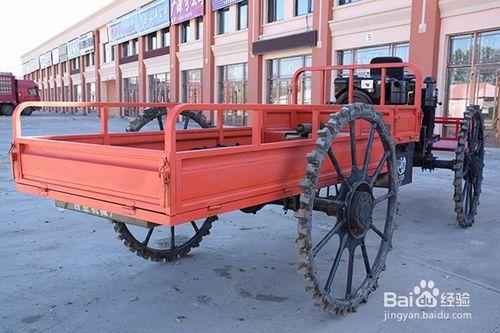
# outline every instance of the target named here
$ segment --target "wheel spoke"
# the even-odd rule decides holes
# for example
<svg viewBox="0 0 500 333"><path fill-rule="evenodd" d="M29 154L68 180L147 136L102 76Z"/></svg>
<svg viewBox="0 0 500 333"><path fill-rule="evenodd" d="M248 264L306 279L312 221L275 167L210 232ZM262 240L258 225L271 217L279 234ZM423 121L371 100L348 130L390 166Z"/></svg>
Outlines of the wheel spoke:
<svg viewBox="0 0 500 333"><path fill-rule="evenodd" d="M342 236L341 236L338 250L327 279L324 290L326 291L324 292L330 293L333 280L339 265L342 255L343 251L345 248L346 243L347 239L347 235L346 234Z"/></svg>
<svg viewBox="0 0 500 333"><path fill-rule="evenodd" d="M375 171L375 172L370 181L370 185L373 187L386 161L388 156L388 152L384 152L384 154Z"/></svg>
<svg viewBox="0 0 500 333"><path fill-rule="evenodd" d="M173 226L170 227L171 237L171 242L170 246L172 250L175 250L175 227Z"/></svg>
<svg viewBox="0 0 500 333"><path fill-rule="evenodd" d="M473 149L470 150L474 150L476 143L478 139L479 131L479 127L477 123L473 121L473 134L471 142L472 146Z"/></svg>
<svg viewBox="0 0 500 333"><path fill-rule="evenodd" d="M464 201L464 199L465 199L468 192L469 183L466 179L462 190L462 201Z"/></svg>
<svg viewBox="0 0 500 333"><path fill-rule="evenodd" d="M353 276L354 256L354 251L349 250L349 260L348 267L347 282L345 298L347 299L351 295L352 285Z"/></svg>
<svg viewBox="0 0 500 333"><path fill-rule="evenodd" d="M376 205L394 196L395 191L392 191L380 197L375 199L373 203L375 205Z"/></svg>
<svg viewBox="0 0 500 333"><path fill-rule="evenodd" d="M372 123L370 129L370 133L368 139L367 146L364 159L364 163L362 171L362 176L363 180L366 176L368 171L368 166L371 155L371 153L373 142L376 125L376 123Z"/></svg>
<svg viewBox="0 0 500 333"><path fill-rule="evenodd" d="M467 145L469 150L471 149L472 135L472 120L471 122L467 132Z"/></svg>
<svg viewBox="0 0 500 333"><path fill-rule="evenodd" d="M482 148L484 144L484 141L480 141L477 146L477 147L474 151L473 153L475 157L476 154L477 155Z"/></svg>
<svg viewBox="0 0 500 333"><path fill-rule="evenodd" d="M384 240L386 240L386 238L383 232L381 231L376 227L372 224L370 225L370 229L371 229Z"/></svg>
<svg viewBox="0 0 500 333"><path fill-rule="evenodd" d="M158 116L157 119L159 127L159 128L162 132L164 129L162 118L162 116Z"/></svg>
<svg viewBox="0 0 500 333"><path fill-rule="evenodd" d="M344 220L341 220L326 234L316 246L312 249L311 254L312 257L315 257L317 254L332 237L339 232L341 228L344 224Z"/></svg>
<svg viewBox="0 0 500 333"><path fill-rule="evenodd" d="M184 124L183 128L184 130L188 129L189 122L190 118L186 116L183 117L185 117L184 120Z"/></svg>
<svg viewBox="0 0 500 333"><path fill-rule="evenodd" d="M335 170L340 178L341 178L342 182L346 183L349 187L349 184L345 176L342 171L338 162L331 148L328 151L328 155L333 165Z"/></svg>
<svg viewBox="0 0 500 333"><path fill-rule="evenodd" d="M198 232L199 234L199 229L194 221L191 221L191 225L192 225L197 235Z"/></svg>
<svg viewBox="0 0 500 333"><path fill-rule="evenodd" d="M371 270L368 256L366 246L364 240L362 244L361 243L361 248L364 262L367 275L367 276L371 278Z"/></svg>
<svg viewBox="0 0 500 333"><path fill-rule="evenodd" d="M473 204L473 184L471 183L468 190L468 194L467 196L469 201L468 212L471 212Z"/></svg>
<svg viewBox="0 0 500 333"><path fill-rule="evenodd" d="M351 157L352 165L354 174L357 175L358 170L357 165L357 153L356 146L355 125L355 119L349 123L350 137Z"/></svg>
<svg viewBox="0 0 500 333"><path fill-rule="evenodd" d="M143 245L147 246L151 237L152 234L155 228L156 227L151 227L153 228L150 228L145 239L142 243Z"/></svg>

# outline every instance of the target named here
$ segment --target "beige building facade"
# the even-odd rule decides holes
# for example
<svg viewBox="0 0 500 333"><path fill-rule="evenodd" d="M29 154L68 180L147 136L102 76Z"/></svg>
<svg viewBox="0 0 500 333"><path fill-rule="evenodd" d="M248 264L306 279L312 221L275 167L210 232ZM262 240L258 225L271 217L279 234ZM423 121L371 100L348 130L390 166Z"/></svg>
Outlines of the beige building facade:
<svg viewBox="0 0 500 333"><path fill-rule="evenodd" d="M488 143L499 145L500 25L500 2L496 0L466 1L462 0L198 0L190 2L190 8L182 8L183 0L117 0L23 55L24 76L37 82L44 100L75 101L269 103L291 103L291 77L297 68L305 65L356 64L368 63L376 56L395 56L416 64L426 76L436 76L442 104L438 107L438 115L454 117L461 116L467 104L480 104L486 120ZM312 77L306 77L301 88L301 102L320 103L314 93L320 84ZM227 119L234 124L246 124L246 114L236 112ZM124 115L134 115L138 110L113 110Z"/></svg>

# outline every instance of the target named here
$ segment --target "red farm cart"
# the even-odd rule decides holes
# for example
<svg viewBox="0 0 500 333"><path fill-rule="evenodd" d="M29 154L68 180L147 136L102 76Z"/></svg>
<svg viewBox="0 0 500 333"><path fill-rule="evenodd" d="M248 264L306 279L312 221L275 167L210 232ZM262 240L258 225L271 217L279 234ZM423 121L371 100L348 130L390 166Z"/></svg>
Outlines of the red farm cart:
<svg viewBox="0 0 500 333"><path fill-rule="evenodd" d="M376 63L368 65L301 68L294 77L294 102L305 71L324 83L322 94L324 101L322 105L208 104L73 103L25 103L16 108L13 124L13 141L10 153L13 176L19 191L54 199L57 206L110 219L124 244L141 257L155 261L177 260L199 244L220 214L237 210L254 214L268 204L277 204L294 211L298 221L299 268L317 305L329 313L351 312L375 290L391 246L399 186L411 183L413 166L426 169L445 168L454 172L454 198L458 224L463 227L471 226L477 211L481 189L484 154L483 119L478 107L468 107L463 120L436 119L437 92L432 78L423 79L415 65L400 62ZM101 131L96 134L25 137L21 133L20 115L25 108L36 107L93 107L101 113ZM144 107L143 115L131 122L126 134L108 132L107 113L111 107ZM442 145L433 127L449 121L457 124L456 136ZM226 126L223 115L234 110L246 113L251 123L247 126ZM451 160L438 159L432 152L436 149L452 149L456 153ZM332 72L340 73L333 82L336 90L334 103L330 103L327 86L331 86ZM157 121L159 129L150 129ZM361 70L370 75L358 76Z"/></svg>

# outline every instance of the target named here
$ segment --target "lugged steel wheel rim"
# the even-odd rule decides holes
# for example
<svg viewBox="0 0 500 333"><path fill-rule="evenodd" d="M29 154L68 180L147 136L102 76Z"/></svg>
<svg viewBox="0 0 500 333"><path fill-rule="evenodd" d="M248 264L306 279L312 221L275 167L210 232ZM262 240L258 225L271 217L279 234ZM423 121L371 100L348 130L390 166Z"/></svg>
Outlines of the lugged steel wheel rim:
<svg viewBox="0 0 500 333"><path fill-rule="evenodd" d="M192 233L187 232L188 236L184 236L180 240L178 234L176 238L176 228L185 228L186 226L171 227L161 226L160 225L145 229L141 227L132 226L116 221L112 221L115 225L114 229L118 234L118 238L121 239L128 248L139 256L152 261L171 261L187 255L193 248L198 247L203 237L209 234L213 222L217 220L217 216L207 218L203 221L193 221L184 224L189 228L193 228ZM167 109L155 107L153 108L146 108L143 113L129 123L126 132L138 132L151 122L156 121L159 130L164 130L163 122L163 118L167 113ZM182 128L185 130L190 128L191 122L202 128L209 128L211 125L200 111L194 111L188 110L181 113L183 117ZM160 238L160 241L155 243L152 237L162 230L165 237ZM162 248L161 245L168 245Z"/></svg>
<svg viewBox="0 0 500 333"><path fill-rule="evenodd" d="M150 123L156 121L159 130L164 130L164 125L163 118L167 113L167 108L153 107L151 108L146 108L143 113L138 116L130 122L126 130L128 132L137 132L139 131ZM210 123L205 117L201 111L186 110L181 113L182 118L182 125L183 129L188 129L190 125L195 124L202 128L209 128L213 126Z"/></svg>
<svg viewBox="0 0 500 333"><path fill-rule="evenodd" d="M171 261L187 255L193 248L198 247L203 237L209 235L212 224L218 217L210 217L203 221L192 221L178 227L172 226L171 227L158 225L146 229L142 227L128 225L117 221L112 221L115 225L114 229L118 233L119 237L130 250L139 256L152 261ZM182 228L182 234L176 233L177 228ZM163 235L155 238L160 232ZM140 236L139 231L143 231ZM192 228L191 232L188 231Z"/></svg>
<svg viewBox="0 0 500 333"><path fill-rule="evenodd" d="M456 156L454 167L454 190L455 211L457 215L457 221L461 227L466 228L473 225L478 209L483 177L484 161L484 121L479 106L476 105L467 107L458 135L458 145L455 152Z"/></svg>
<svg viewBox="0 0 500 333"><path fill-rule="evenodd" d="M369 293L377 288L378 278L385 265L386 258L391 246L393 227L393 218L397 201L398 181L395 164L395 149L388 128L384 123L381 114L375 112L371 106L359 102L343 107L339 113L332 114L324 128L318 132L319 137L314 150L307 155L308 164L305 178L301 183L300 209L296 213L298 224L299 272L304 275L306 282L306 290L312 293L316 305L333 314L355 311L359 304L367 299ZM358 161L357 144L355 137L355 125L357 121L365 121L371 125L365 147L373 147L375 133L384 152L374 172L368 173L368 163L371 158L370 149L366 149L364 160ZM349 145L351 153L351 174L344 174L332 148L343 128L349 128ZM317 189L324 163L330 163L341 179L341 186L334 196L327 198L321 197L321 189ZM335 206L336 220L320 237L313 239L318 224L314 221L318 213L313 213L313 207L320 202ZM341 264L345 266L342 262L342 256L347 249L348 255L344 294L335 292L333 286ZM365 271L358 286L353 286L354 259L358 247L361 252L361 264ZM382 220L383 228L376 226L370 209L387 202L386 214ZM385 178L388 186L386 195L374 196L374 186L384 168L386 168ZM370 263L368 256L368 246L364 243L368 237L379 237L378 251ZM338 247L333 246L333 256L325 261L317 256L331 242L338 239ZM321 265L329 267L326 271Z"/></svg>

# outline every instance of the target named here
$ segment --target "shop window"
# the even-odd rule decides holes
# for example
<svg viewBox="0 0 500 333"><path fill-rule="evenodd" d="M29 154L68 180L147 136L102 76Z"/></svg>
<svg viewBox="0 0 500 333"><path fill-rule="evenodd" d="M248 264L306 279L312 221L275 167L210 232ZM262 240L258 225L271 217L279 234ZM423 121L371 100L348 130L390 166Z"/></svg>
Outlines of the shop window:
<svg viewBox="0 0 500 333"><path fill-rule="evenodd" d="M103 55L104 63L108 63L112 61L114 61L115 55L114 49L115 50L114 46L110 45L110 43L105 43L103 46Z"/></svg>
<svg viewBox="0 0 500 333"><path fill-rule="evenodd" d="M70 61L71 66L71 70L74 71L78 70L80 68L79 59L80 58L75 58Z"/></svg>
<svg viewBox="0 0 500 333"><path fill-rule="evenodd" d="M449 117L462 117L467 105L474 104L480 105L484 117L487 122L495 118L496 107L495 102L500 77L498 73L498 68L500 68L500 30L470 33L465 35L453 36L449 38L449 56L447 70L447 78L445 112ZM446 136L452 133L446 132Z"/></svg>
<svg viewBox="0 0 500 333"><path fill-rule="evenodd" d="M94 61L95 63L94 57L94 53L88 53L90 54L86 54L84 58L85 58L85 66L88 67L94 66Z"/></svg>
<svg viewBox="0 0 500 333"><path fill-rule="evenodd" d="M218 9L217 16L217 21L218 25L217 34L219 35L227 33L230 31L230 12L229 7L226 7L219 10Z"/></svg>
<svg viewBox="0 0 500 333"><path fill-rule="evenodd" d="M462 36L451 37L450 64L455 65L470 65L472 57L472 35L468 35Z"/></svg>
<svg viewBox="0 0 500 333"><path fill-rule="evenodd" d="M139 88L138 83L138 77L133 77L129 78L123 78L123 102L128 103L138 103L138 92ZM138 111L138 107L124 107L124 116L132 116L137 115Z"/></svg>
<svg viewBox="0 0 500 333"><path fill-rule="evenodd" d="M96 87L95 82L89 82L91 83L86 83L85 100L87 102L95 102L96 100ZM91 107L87 108L86 107L87 112L95 112L96 110L95 108Z"/></svg>
<svg viewBox="0 0 500 333"><path fill-rule="evenodd" d="M121 43L119 47L120 49L122 59L123 58L125 58L131 55L130 50L131 52L129 45L130 47L130 43L128 42L123 42L125 43Z"/></svg>
<svg viewBox="0 0 500 333"><path fill-rule="evenodd" d="M339 63L342 65L365 64L369 64L373 58L377 57L394 56L401 58L403 62L408 62L409 58L409 43L401 43L399 44L391 44L378 46L374 47L345 50L339 52ZM355 75L364 77L369 76L369 69L360 69L355 71ZM343 76L347 76L349 72L340 72L339 75Z"/></svg>
<svg viewBox="0 0 500 333"><path fill-rule="evenodd" d="M161 33L162 39L162 47L169 47L170 45L170 32L168 28L164 30L163 29Z"/></svg>
<svg viewBox="0 0 500 333"><path fill-rule="evenodd" d="M158 48L157 37L157 33L155 32L148 35L147 36L147 50L149 51L154 50Z"/></svg>
<svg viewBox="0 0 500 333"><path fill-rule="evenodd" d="M191 31L190 22L188 21L181 23L180 36L180 42L182 43L186 43L191 41Z"/></svg>
<svg viewBox="0 0 500 333"><path fill-rule="evenodd" d="M155 103L159 103L170 102L170 73L162 73L160 74L154 74L148 76L149 96L149 101Z"/></svg>
<svg viewBox="0 0 500 333"><path fill-rule="evenodd" d="M70 86L65 86L64 91L65 89L65 101L72 101L71 90Z"/></svg>
<svg viewBox="0 0 500 333"><path fill-rule="evenodd" d="M295 3L295 16L299 16L308 14L313 12L313 0L296 0Z"/></svg>
<svg viewBox="0 0 500 333"><path fill-rule="evenodd" d="M92 82L86 84L86 97L85 101L88 102L95 102L95 91L96 87L94 82Z"/></svg>
<svg viewBox="0 0 500 333"><path fill-rule="evenodd" d="M238 30L242 30L248 28L248 0L246 0L237 4L237 28Z"/></svg>
<svg viewBox="0 0 500 333"><path fill-rule="evenodd" d="M339 0L339 5L343 5L359 2L363 0Z"/></svg>
<svg viewBox="0 0 500 333"><path fill-rule="evenodd" d="M78 85L73 85L73 101L80 102L82 101L82 88L80 84L76 84Z"/></svg>
<svg viewBox="0 0 500 333"><path fill-rule="evenodd" d="M202 74L201 69L194 69L190 70L182 71L182 89L183 93L182 100L183 103L201 103L202 99L201 90L201 76Z"/></svg>
<svg viewBox="0 0 500 333"><path fill-rule="evenodd" d="M488 64L493 63L497 64L500 63L500 31L494 31L490 32L485 32L477 34L477 62L481 64Z"/></svg>
<svg viewBox="0 0 500 333"><path fill-rule="evenodd" d="M267 3L267 11L268 23L284 20L284 12L285 0L268 0Z"/></svg>
<svg viewBox="0 0 500 333"><path fill-rule="evenodd" d="M197 17L196 20L196 27L195 36L195 40L198 40L202 38L203 36L203 17Z"/></svg>
<svg viewBox="0 0 500 333"><path fill-rule="evenodd" d="M135 40L131 41L131 55L137 55L138 53L139 46L138 41L138 39L133 39Z"/></svg>
<svg viewBox="0 0 500 333"><path fill-rule="evenodd" d="M138 54L138 39L134 39L134 40L122 43L120 46L121 50L122 58L124 58Z"/></svg>
<svg viewBox="0 0 500 333"><path fill-rule="evenodd" d="M292 86L293 76L297 69L306 66L311 66L312 60L311 55L305 55L303 56L299 56L286 58L282 58L269 60L267 64L268 68L268 89L267 102L273 104L291 104L292 100ZM311 75L307 72L303 74L299 84L299 91L298 102L301 104L311 104Z"/></svg>
<svg viewBox="0 0 500 333"><path fill-rule="evenodd" d="M246 62L241 64L235 64L218 67L218 99L219 103L241 104L247 102L247 87L248 81L247 66ZM247 126L248 115L247 111L239 110L233 110L224 112L224 124L236 126Z"/></svg>
<svg viewBox="0 0 500 333"><path fill-rule="evenodd" d="M405 44L398 44L394 45L393 54L395 56L401 58L404 62L408 62L409 60L409 44L407 43L403 43Z"/></svg>

